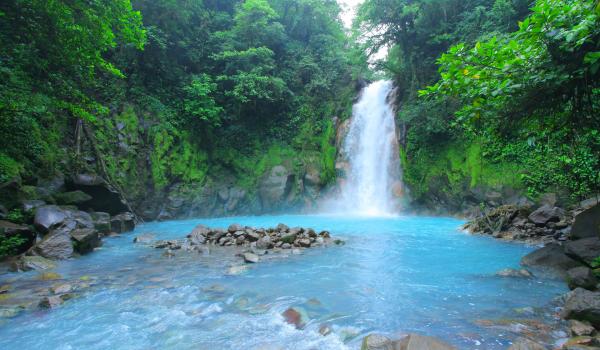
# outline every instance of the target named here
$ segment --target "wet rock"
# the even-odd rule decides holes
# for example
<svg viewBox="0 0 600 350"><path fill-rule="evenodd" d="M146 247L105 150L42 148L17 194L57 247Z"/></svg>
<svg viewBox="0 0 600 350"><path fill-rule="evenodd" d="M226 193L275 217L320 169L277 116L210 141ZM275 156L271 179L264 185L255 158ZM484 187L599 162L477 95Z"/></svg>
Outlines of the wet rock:
<svg viewBox="0 0 600 350"><path fill-rule="evenodd" d="M585 204L585 209L576 215L571 229L571 236L573 239L577 239L595 237L600 237L600 205L594 197L594 201L591 201L590 204Z"/></svg>
<svg viewBox="0 0 600 350"><path fill-rule="evenodd" d="M550 222L558 222L565 218L565 213L563 209L557 207L553 207L549 205L544 205L533 212L528 216L529 220L535 224L539 226L543 226Z"/></svg>
<svg viewBox="0 0 600 350"><path fill-rule="evenodd" d="M394 342L387 337L379 334L371 334L365 337L364 336L362 343L361 350L394 350Z"/></svg>
<svg viewBox="0 0 600 350"><path fill-rule="evenodd" d="M237 231L243 231L244 229L244 227L238 224L236 224L234 223L229 226L227 230L229 233L233 233Z"/></svg>
<svg viewBox="0 0 600 350"><path fill-rule="evenodd" d="M67 205L80 205L92 199L92 197L84 192L79 190L74 191L64 192L55 194L54 197L58 204Z"/></svg>
<svg viewBox="0 0 600 350"><path fill-rule="evenodd" d="M53 228L63 223L67 219L67 215L62 209L57 206L53 205L45 205L37 208L36 213L34 219L34 225L39 231L43 233L47 233Z"/></svg>
<svg viewBox="0 0 600 350"><path fill-rule="evenodd" d="M251 232L247 232L246 237L250 242L254 242L259 240L260 239L260 235L258 232L254 231L249 231Z"/></svg>
<svg viewBox="0 0 600 350"><path fill-rule="evenodd" d="M593 334L595 330L593 326L588 322L584 322L576 320L570 320L569 323L569 331L571 336L589 336Z"/></svg>
<svg viewBox="0 0 600 350"><path fill-rule="evenodd" d="M257 241L256 246L257 248L262 249L269 249L273 248L273 244L270 237L268 236L264 236Z"/></svg>
<svg viewBox="0 0 600 350"><path fill-rule="evenodd" d="M573 337L567 340L567 342L563 346L564 349L569 350L594 350L599 348L593 346L597 344L596 343L595 339L589 336L576 336L578 337Z"/></svg>
<svg viewBox="0 0 600 350"><path fill-rule="evenodd" d="M431 337L414 334L411 334L406 337L398 341L394 342L393 350L457 350L454 347L441 341L438 339Z"/></svg>
<svg viewBox="0 0 600 350"><path fill-rule="evenodd" d="M7 238L19 237L25 240L16 248L16 255L24 252L31 247L34 243L37 235L30 227L16 224L11 222L0 220L0 234Z"/></svg>
<svg viewBox="0 0 600 350"><path fill-rule="evenodd" d="M135 237L133 241L135 243L139 243L148 244L155 240L156 237L155 234L149 233L144 233Z"/></svg>
<svg viewBox="0 0 600 350"><path fill-rule="evenodd" d="M496 275L503 277L525 278L532 278L533 274L529 271L525 269L514 269L508 268L497 272Z"/></svg>
<svg viewBox="0 0 600 350"><path fill-rule="evenodd" d="M54 269L57 265L52 261L40 256L21 256L11 264L11 270L15 271L45 270Z"/></svg>
<svg viewBox="0 0 600 350"><path fill-rule="evenodd" d="M562 246L555 244L549 244L544 247L534 251L528 254L521 259L521 264L525 266L531 266L548 268L564 274L568 269L579 266L579 263L566 255Z"/></svg>
<svg viewBox="0 0 600 350"><path fill-rule="evenodd" d="M518 337L509 348L509 350L546 350L548 349L544 346L540 344L529 339L522 337Z"/></svg>
<svg viewBox="0 0 600 350"><path fill-rule="evenodd" d="M192 245L200 245L205 243L207 237L210 232L209 228L203 225L197 225L187 237Z"/></svg>
<svg viewBox="0 0 600 350"><path fill-rule="evenodd" d="M135 218L133 214L128 212L124 212L115 216L111 218L111 227L114 232L121 233L126 232L133 231L135 227Z"/></svg>
<svg viewBox="0 0 600 350"><path fill-rule="evenodd" d="M597 285L599 281L595 276L590 268L584 266L580 266L567 270L567 282L570 289L574 289L579 287L590 290L596 289L596 285Z"/></svg>
<svg viewBox="0 0 600 350"><path fill-rule="evenodd" d="M36 253L46 258L62 260L70 258L73 254L74 250L70 234L71 229L65 227L53 230L48 234L34 248Z"/></svg>
<svg viewBox="0 0 600 350"><path fill-rule="evenodd" d="M332 331L331 327L327 324L321 324L319 327L319 332L322 336L326 336L332 333Z"/></svg>
<svg viewBox="0 0 600 350"><path fill-rule="evenodd" d="M50 290L53 294L62 294L69 293L73 291L73 286L67 283L63 283L65 284L58 284L51 287Z"/></svg>
<svg viewBox="0 0 600 350"><path fill-rule="evenodd" d="M39 303L39 307L42 308L55 308L63 304L64 300L60 297L62 296L47 296L49 297L44 297Z"/></svg>
<svg viewBox="0 0 600 350"><path fill-rule="evenodd" d="M86 254L90 252L95 248L99 247L102 243L100 239L98 231L95 229L85 228L87 229L76 229L70 232L70 234L74 242L74 247L76 251L80 254Z"/></svg>
<svg viewBox="0 0 600 350"><path fill-rule="evenodd" d="M288 226L282 223L279 223L276 227L275 229L279 232L288 232L289 228ZM295 233L297 233L296 231Z"/></svg>
<svg viewBox="0 0 600 350"><path fill-rule="evenodd" d="M244 261L247 263L258 263L259 261L259 256L253 253L248 252L243 254Z"/></svg>
<svg viewBox="0 0 600 350"><path fill-rule="evenodd" d="M63 277L59 274L54 272L42 272L44 273L40 273L37 277L38 280L44 281L57 280L62 278Z"/></svg>
<svg viewBox="0 0 600 350"><path fill-rule="evenodd" d="M568 242L565 245L565 254L572 258L585 264L592 267L592 262L598 257L600 256L600 237L591 237Z"/></svg>
<svg viewBox="0 0 600 350"><path fill-rule="evenodd" d="M227 274L230 275L238 275L243 273L247 271L248 269L248 265L234 265L236 266L232 266L227 270Z"/></svg>
<svg viewBox="0 0 600 350"><path fill-rule="evenodd" d="M286 323L294 325L298 329L303 329L306 324L308 317L306 313L303 309L296 307L290 307L282 313L282 315Z"/></svg>
<svg viewBox="0 0 600 350"><path fill-rule="evenodd" d="M93 221L94 227L97 230L101 233L106 234L110 232L111 232L111 227L110 214L109 214L105 212L91 212L90 215Z"/></svg>
<svg viewBox="0 0 600 350"><path fill-rule="evenodd" d="M600 327L600 292L594 292L586 290L582 288L577 288L566 295L564 307L561 315L567 319L573 319L583 321L587 321L596 328Z"/></svg>
<svg viewBox="0 0 600 350"><path fill-rule="evenodd" d="M309 239L302 239L298 240L298 245L301 247L307 248L311 246L311 243Z"/></svg>
<svg viewBox="0 0 600 350"><path fill-rule="evenodd" d="M283 243L281 246L282 249L291 249L292 247L292 245L288 243Z"/></svg>

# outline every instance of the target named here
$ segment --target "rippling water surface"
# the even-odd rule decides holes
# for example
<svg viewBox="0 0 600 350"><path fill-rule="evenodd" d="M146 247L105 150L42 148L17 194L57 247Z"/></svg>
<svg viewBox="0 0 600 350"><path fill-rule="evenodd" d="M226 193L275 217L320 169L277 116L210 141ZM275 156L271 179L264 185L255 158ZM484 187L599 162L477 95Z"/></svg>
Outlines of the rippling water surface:
<svg viewBox="0 0 600 350"><path fill-rule="evenodd" d="M489 326L488 319L512 319L526 316L514 310L526 307L540 308L537 318L550 313L549 302L565 289L561 282L543 279L525 280L496 277L495 272L503 268L518 267L519 258L532 249L524 246L466 234L457 230L462 221L448 218L411 217L381 218L354 218L323 216L267 216L190 220L142 224L132 233L105 240L102 249L90 255L61 263L56 271L66 279L90 279L95 285L57 309L23 313L0 325L0 349L359 349L361 337L373 331L395 336L410 332L437 336L463 349L504 349L517 335L506 328ZM304 250L302 254L276 258L253 265L247 272L239 275L226 275L225 271L240 260L229 250L213 249L209 255L181 252L172 258L162 256L163 251L131 243L132 237L143 232L155 232L159 239L183 238L198 223L224 227L234 222L257 227L273 226L280 222L290 225L330 230L332 235L346 240L346 245ZM310 319L302 331L285 324L280 314L291 305L304 310ZM0 275L0 285L8 282L17 283L38 273ZM319 335L318 328L327 323L334 332L326 336Z"/></svg>

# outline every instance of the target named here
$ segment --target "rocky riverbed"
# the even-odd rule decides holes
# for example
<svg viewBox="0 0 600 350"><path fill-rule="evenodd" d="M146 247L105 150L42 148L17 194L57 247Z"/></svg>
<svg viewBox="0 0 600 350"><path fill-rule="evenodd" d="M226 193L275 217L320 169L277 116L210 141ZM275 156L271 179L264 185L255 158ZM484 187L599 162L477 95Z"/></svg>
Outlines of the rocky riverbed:
<svg viewBox="0 0 600 350"><path fill-rule="evenodd" d="M521 259L521 266L542 269L547 272L560 275L572 290L561 298L562 307L559 313L562 318L569 320L570 338L564 345L563 349L596 349L600 347L600 205L597 197L581 202L577 207L567 210L549 205L544 205L535 209L528 206L505 205L497 207L467 223L463 228L473 233L490 235L499 239L522 241L533 244L540 244L544 246L528 254ZM530 274L527 269L504 272L513 276ZM539 349L531 346L524 349Z"/></svg>

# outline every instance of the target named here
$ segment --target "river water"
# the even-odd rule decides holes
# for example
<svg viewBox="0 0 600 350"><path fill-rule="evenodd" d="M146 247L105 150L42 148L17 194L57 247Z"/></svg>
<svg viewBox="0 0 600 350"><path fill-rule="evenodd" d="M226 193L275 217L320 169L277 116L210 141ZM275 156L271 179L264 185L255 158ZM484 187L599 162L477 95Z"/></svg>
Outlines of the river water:
<svg viewBox="0 0 600 350"><path fill-rule="evenodd" d="M494 275L498 270L518 266L519 259L533 248L463 233L457 229L462 222L456 219L427 217L262 216L188 220L142 224L132 233L105 239L101 249L89 255L60 263L56 271L67 281L80 280L93 281L92 286L56 309L25 312L0 324L0 349L359 349L362 337L372 332L383 333L393 337L406 333L419 333L438 337L463 349L504 349L522 332L533 332L554 315L552 300L566 289L562 282L546 278L526 279L505 278ZM290 226L312 227L318 230L329 230L333 236L345 239L346 245L307 249L295 256L288 251L253 265L244 274L226 275L229 266L242 263L229 248L213 248L209 254L179 252L172 258L163 256L163 250L132 243L133 236L145 232L154 232L158 239L183 238L199 222L212 227L225 227L234 222L257 227L270 227L282 222ZM298 307L309 317L306 328L299 330L285 323L280 314L289 307ZM0 285L8 283L17 286L36 276L38 272L0 274ZM333 331L324 337L317 331L325 323Z"/></svg>

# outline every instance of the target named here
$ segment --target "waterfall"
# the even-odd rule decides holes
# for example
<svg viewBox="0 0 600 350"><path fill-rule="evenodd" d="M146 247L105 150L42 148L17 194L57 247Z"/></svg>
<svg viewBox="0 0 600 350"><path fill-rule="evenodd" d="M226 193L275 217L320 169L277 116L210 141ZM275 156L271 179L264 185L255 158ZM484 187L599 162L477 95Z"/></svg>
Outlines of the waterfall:
<svg viewBox="0 0 600 350"><path fill-rule="evenodd" d="M363 89L362 93L358 101L354 106L353 113L343 145L341 155L345 160L346 179L340 183L340 192L334 204L335 211L363 215L388 215L397 213L399 209L398 199L402 194L401 176L398 152L398 144L395 125L393 108L388 98L393 88L391 81L376 81Z"/></svg>

